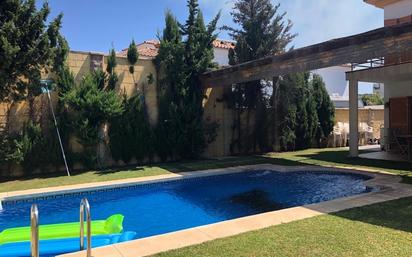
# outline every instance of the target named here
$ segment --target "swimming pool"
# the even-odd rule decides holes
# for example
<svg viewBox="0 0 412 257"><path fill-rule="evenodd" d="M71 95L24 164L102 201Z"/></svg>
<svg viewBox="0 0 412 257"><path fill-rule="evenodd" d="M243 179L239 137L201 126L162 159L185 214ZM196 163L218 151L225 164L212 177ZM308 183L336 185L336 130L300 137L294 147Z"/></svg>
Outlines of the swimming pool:
<svg viewBox="0 0 412 257"><path fill-rule="evenodd" d="M0 213L0 231L7 228L29 225L29 211L32 203L38 203L41 224L60 223L78 220L79 204L82 198L87 197L90 202L93 220L105 219L116 212L125 215L124 230L137 232L137 238L141 238L208 224L255 214L325 201L369 192L373 190L365 185L365 181L371 178L363 175L331 172L280 172L268 170L256 170L245 172L186 179L137 185L127 187L82 193L58 195L57 196L18 201L3 201L3 209Z"/></svg>

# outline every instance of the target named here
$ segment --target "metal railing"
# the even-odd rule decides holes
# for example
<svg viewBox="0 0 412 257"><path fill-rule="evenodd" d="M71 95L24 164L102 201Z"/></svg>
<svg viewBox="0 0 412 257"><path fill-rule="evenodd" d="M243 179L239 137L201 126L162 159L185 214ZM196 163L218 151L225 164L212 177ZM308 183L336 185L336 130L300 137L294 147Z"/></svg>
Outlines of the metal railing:
<svg viewBox="0 0 412 257"><path fill-rule="evenodd" d="M88 201L85 197L81 202L80 205L80 250L84 250L84 213L86 212L87 233L87 257L91 257L91 223L90 206Z"/></svg>
<svg viewBox="0 0 412 257"><path fill-rule="evenodd" d="M36 204L33 204L31 208L31 253L31 257L39 257L39 223L38 212L38 208Z"/></svg>

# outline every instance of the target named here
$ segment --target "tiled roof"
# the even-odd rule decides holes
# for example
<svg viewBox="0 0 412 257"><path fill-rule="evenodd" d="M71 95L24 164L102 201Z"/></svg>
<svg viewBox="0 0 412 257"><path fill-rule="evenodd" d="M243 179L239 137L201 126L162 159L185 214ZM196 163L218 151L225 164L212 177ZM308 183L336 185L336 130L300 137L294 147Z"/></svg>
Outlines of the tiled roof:
<svg viewBox="0 0 412 257"><path fill-rule="evenodd" d="M139 55L148 58L153 58L157 56L160 45L160 41L153 39L151 40L147 40L142 43L138 44L137 47ZM231 41L217 39L213 42L213 46L216 48L227 49L232 49L235 47L235 43ZM127 48L119 52L118 51L118 56L125 57L127 56Z"/></svg>
<svg viewBox="0 0 412 257"><path fill-rule="evenodd" d="M137 49L140 57L141 56L151 58L153 58L157 56L160 43L158 40L148 40L137 45ZM128 49L124 49L118 53L118 56L126 57Z"/></svg>
<svg viewBox="0 0 412 257"><path fill-rule="evenodd" d="M216 48L229 49L234 49L235 47L235 42L231 41L217 39L213 42L213 46Z"/></svg>

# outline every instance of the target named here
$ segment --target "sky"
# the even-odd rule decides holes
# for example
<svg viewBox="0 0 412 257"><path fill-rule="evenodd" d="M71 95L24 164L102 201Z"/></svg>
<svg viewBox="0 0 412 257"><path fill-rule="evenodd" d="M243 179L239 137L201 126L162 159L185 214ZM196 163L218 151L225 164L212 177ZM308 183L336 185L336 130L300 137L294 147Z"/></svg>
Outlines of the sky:
<svg viewBox="0 0 412 257"><path fill-rule="evenodd" d="M168 8L175 14L179 21L184 22L187 17L186 0L48 0L49 4L52 10L50 17L55 17L60 11L64 14L62 31L70 45L71 49L76 50L106 52L113 46L117 51L127 47L133 38L137 42L156 38L157 33L163 29L164 23L164 13ZM383 26L383 10L374 7L365 3L361 0L274 0L273 3L280 3L282 12L287 11L286 17L294 23L293 32L299 35L292 44L297 48L339 37L348 36ZM221 9L222 15L219 25L233 25L230 13L233 6L234 0L199 0L206 21L210 21ZM225 32L220 32L219 38L230 39ZM37 2L39 7L43 0Z"/></svg>
<svg viewBox="0 0 412 257"><path fill-rule="evenodd" d="M68 41L71 49L76 50L99 52L107 52L113 47L118 51L127 47L133 38L137 43L150 39L155 39L157 35L164 27L164 14L167 9L171 10L181 23L187 19L187 12L186 0L48 0L52 12L50 16L52 18L62 12L64 14L62 32ZM383 10L364 3L363 0L273 0L273 4L280 3L281 12L287 12L286 18L293 22L293 32L298 34L292 45L296 48L302 47L332 39L356 34L384 26ZM226 25L234 26L230 13L233 7L234 0L198 0L207 23L220 11L222 16L219 22L219 27ZM219 35L220 39L230 39L226 32L221 31ZM44 0L38 0L37 4L39 8Z"/></svg>

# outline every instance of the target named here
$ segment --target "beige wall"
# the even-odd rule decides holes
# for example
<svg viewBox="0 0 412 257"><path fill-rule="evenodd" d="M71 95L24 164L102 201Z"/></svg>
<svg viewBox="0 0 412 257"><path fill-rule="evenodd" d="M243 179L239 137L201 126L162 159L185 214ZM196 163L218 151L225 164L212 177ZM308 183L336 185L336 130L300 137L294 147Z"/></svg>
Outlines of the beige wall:
<svg viewBox="0 0 412 257"><path fill-rule="evenodd" d="M368 125L369 126L373 128L374 134L374 138L380 138L380 130L381 128L384 124L384 110L382 109L373 109L363 108L358 110L358 117L359 123L367 123ZM340 109L336 109L335 118L335 125L339 122L345 123L349 124L349 109L347 108L338 108Z"/></svg>
<svg viewBox="0 0 412 257"><path fill-rule="evenodd" d="M225 156L230 155L230 145L232 138L232 131L231 129L233 121L233 113L226 108L226 104L223 100L223 96L225 88L221 87L215 88L208 88L205 93L207 97L204 102L204 119L208 122L217 122L219 125L217 132L217 136L215 141L208 145L204 153L204 157L212 157Z"/></svg>
<svg viewBox="0 0 412 257"><path fill-rule="evenodd" d="M156 81L151 86L147 82L147 76L152 73L156 80L156 69L151 59L140 59L135 67L135 73L134 75L137 86L135 86L133 78L129 71L129 65L126 58L122 57L118 57L116 71L119 77L118 85L116 89L119 94L126 92L129 97L134 94L139 90L145 89L146 102L148 109L150 121L152 125L156 124L158 112L157 108ZM100 56L104 63L99 64L101 68L105 69L106 67L107 55L72 51L68 57L67 63L75 78L76 83L78 83L82 80L83 76L92 71L92 56ZM28 106L27 102L20 102L9 105L2 103L0 105L0 127L5 125L6 115L8 108L10 108L10 120L9 127L14 131L19 130L28 117ZM42 113L45 105L48 108L47 96L44 94L36 99L36 110L37 114ZM48 74L43 76L46 78L53 78L53 74Z"/></svg>
<svg viewBox="0 0 412 257"><path fill-rule="evenodd" d="M211 157L222 157L231 155L231 145L234 137L233 132L233 126L235 115L233 109L228 108L226 101L223 101L225 90L231 91L231 86L225 87L208 88L205 92L206 98L203 105L204 107L204 119L207 121L217 122L219 125L217 132L217 137L215 141L208 145L204 153L204 157L208 158ZM253 137L246 134L254 131L255 112L251 111L249 113L245 111L240 116L242 132L242 143L247 145L247 140L251 141ZM234 154L238 154L238 149L233 149ZM271 140L270 130L269 132L268 140ZM249 123L248 125L247 118L249 114ZM237 134L234 138L238 138Z"/></svg>
<svg viewBox="0 0 412 257"><path fill-rule="evenodd" d="M156 69L151 59L139 59L135 67L135 72L133 76L129 71L129 64L126 57L117 57L117 65L115 71L119 77L119 81L116 90L120 94L126 93L129 97L133 95L138 91L136 90L144 91L146 98L146 103L148 108L150 121L153 126L156 122L158 113L157 106L156 81L151 85L148 84L147 78L151 73L156 80L157 74ZM103 63L96 65L99 66L105 71L107 64L107 56L102 54L79 52L71 52L68 57L68 64L75 77L76 82L80 82L84 75L92 70L93 63L92 62L92 56L99 56L103 57Z"/></svg>
<svg viewBox="0 0 412 257"><path fill-rule="evenodd" d="M154 65L152 59L139 59L135 67L134 79L131 73L130 75L128 60L124 57L117 57L117 65L115 70L119 77L119 81L116 90L119 95L125 93L130 97L138 91L144 91L150 123L154 126L156 124L158 114L156 85L157 73ZM96 68L106 69L107 61L107 55L98 53L94 53L71 51L68 56L67 63L75 78L76 83L79 83L86 74L92 71ZM10 131L21 131L22 126L28 121L29 104L25 101L9 105L4 103L0 103L0 130L5 128L7 111L10 110L9 122L8 124ZM35 99L35 114L38 120L42 117L48 117L48 115L40 115L49 113L49 102L45 93ZM72 138L70 146L74 152L82 151L82 148L75 138ZM107 146L103 152L103 156L108 160L104 161L109 165L113 163L111 159ZM53 79L53 74L43 73L43 79ZM151 73L155 81L149 86L148 77ZM56 96L53 94L53 102L56 103ZM107 127L103 133L107 135Z"/></svg>
<svg viewBox="0 0 412 257"><path fill-rule="evenodd" d="M223 100L224 90L230 90L230 88L216 87L218 88L208 88L205 92L207 97L204 102L204 118L209 121L213 121L218 122L219 126L216 140L208 146L204 154L205 157L221 157L230 155L230 145L232 141L232 128L234 117L234 113L232 110L227 108L226 104ZM363 109L359 109L359 123L367 123L369 127L373 127L375 138L380 138L380 129L384 122L384 109L369 109L365 108ZM335 122L349 123L349 109L336 109L336 115ZM244 114L242 117L242 127L246 128L246 118ZM253 122L253 116L249 119ZM253 124L249 125L253 127ZM245 128L243 131L247 131Z"/></svg>

